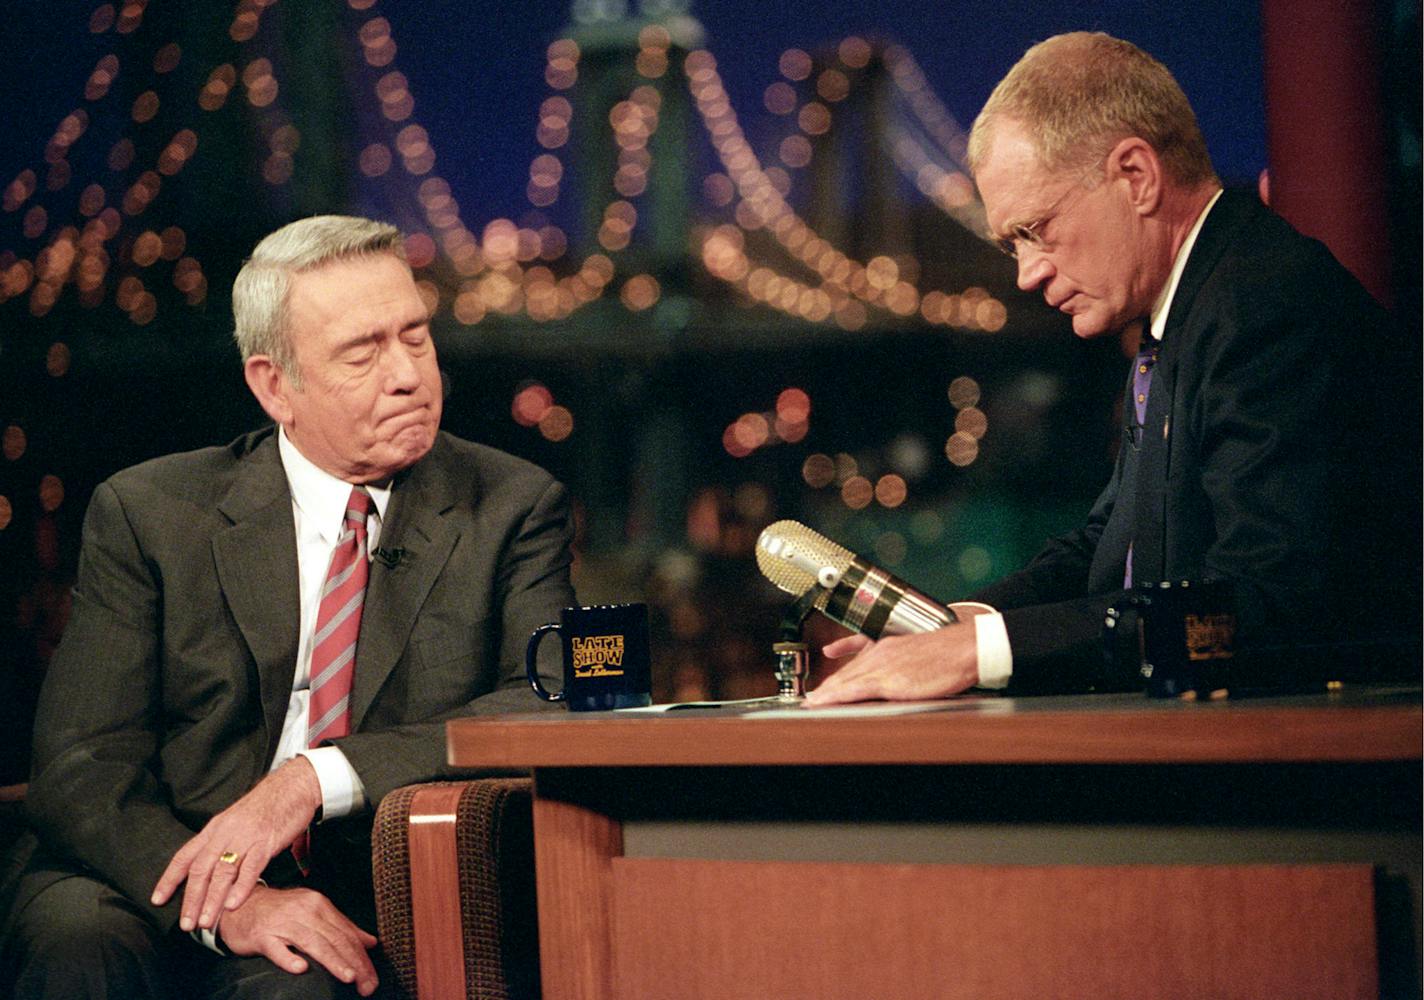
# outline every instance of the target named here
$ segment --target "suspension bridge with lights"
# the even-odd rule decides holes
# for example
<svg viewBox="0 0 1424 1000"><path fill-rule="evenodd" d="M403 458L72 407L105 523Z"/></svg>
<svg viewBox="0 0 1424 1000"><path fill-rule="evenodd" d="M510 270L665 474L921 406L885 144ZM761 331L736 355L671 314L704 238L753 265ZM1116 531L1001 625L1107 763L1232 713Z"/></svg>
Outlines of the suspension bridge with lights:
<svg viewBox="0 0 1424 1000"><path fill-rule="evenodd" d="M548 46L545 79L551 93L540 107L523 214L471 222L437 168L436 141L417 120L415 95L398 65L395 31L370 0L350 0L344 13L287 8L268 0L240 0L226 25L213 20L206 38L191 26L147 23L162 11L143 2L97 5L87 25L92 37L112 43L97 59L78 107L59 122L39 164L21 170L4 189L0 255L0 300L23 299L31 316L45 317L68 289L86 309L112 303L139 327L206 302L213 267L225 278L232 261L205 262L189 235L248 214L266 220L345 204L395 220L409 233L410 255L436 313L454 329L474 332L459 343L526 344L530 327L567 322L589 307L610 306L666 329L824 327L852 331L912 326L983 332L1014 331L1001 289L1010 272L971 237L982 228L981 212L962 166L964 137L906 48L850 38L818 55L786 50L762 103L782 126L760 155L749 142L697 22L677 4L652 0L635 16L618 5L575 4L572 29ZM942 244L918 248L903 185L938 211L935 227L971 236L946 255ZM295 34L333 39L326 59L285 59L280 39ZM309 84L324 61L339 66L342 47L358 53L341 86ZM223 186L262 195L255 200L210 197ZM206 253L217 258L232 247L205 233ZM228 155L244 130L255 138L236 156ZM624 322L625 337L636 338L640 324Z"/></svg>

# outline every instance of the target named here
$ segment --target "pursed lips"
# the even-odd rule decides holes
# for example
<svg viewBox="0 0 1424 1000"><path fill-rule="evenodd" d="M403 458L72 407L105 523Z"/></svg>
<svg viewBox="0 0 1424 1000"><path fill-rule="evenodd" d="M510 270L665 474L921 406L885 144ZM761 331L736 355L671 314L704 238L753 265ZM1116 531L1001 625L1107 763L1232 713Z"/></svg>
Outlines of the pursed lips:
<svg viewBox="0 0 1424 1000"><path fill-rule="evenodd" d="M423 423L428 416L430 409L429 404L423 404L417 407L405 409L384 418L378 423L382 426L389 427L393 424L398 428L407 423Z"/></svg>

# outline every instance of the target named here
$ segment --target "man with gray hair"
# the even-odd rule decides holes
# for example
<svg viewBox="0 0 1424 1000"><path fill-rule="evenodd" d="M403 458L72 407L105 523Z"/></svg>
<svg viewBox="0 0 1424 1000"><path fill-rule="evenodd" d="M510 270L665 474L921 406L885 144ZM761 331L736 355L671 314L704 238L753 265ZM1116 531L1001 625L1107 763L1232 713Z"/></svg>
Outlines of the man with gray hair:
<svg viewBox="0 0 1424 1000"><path fill-rule="evenodd" d="M27 807L35 834L22 847L25 865L11 884L5 960L17 997L368 996L376 989L369 839L373 805L398 785L444 776L444 721L455 716L531 708L522 665L526 637L574 600L569 580L571 530L566 492L548 474L524 461L439 431L443 395L429 316L394 227L363 219L325 215L292 223L262 240L234 283L234 315L247 384L274 424L225 446L157 459L117 474L96 490L87 514L72 618L44 682Z"/></svg>
<svg viewBox="0 0 1424 1000"><path fill-rule="evenodd" d="M1080 529L1052 540L1030 564L955 606L961 622L932 633L879 640L848 636L827 646L828 657L854 657L810 695L811 703L943 697L977 686L1014 692L1120 690L1143 685L1133 659L1105 657L1100 637L1109 607L1123 607L1132 584L1221 581L1237 617L1237 649L1252 651L1257 664L1295 663L1302 681L1319 667L1318 653L1339 670L1361 649L1417 648L1419 607L1418 396L1416 357L1375 302L1320 243L1303 237L1249 194L1222 191L1191 107L1167 68L1137 47L1106 35L1081 32L1057 36L1032 47L993 92L970 132L969 155L993 239L1017 263L1018 285L1069 316L1078 337L1124 334L1141 345L1126 387L1122 441L1112 478Z"/></svg>

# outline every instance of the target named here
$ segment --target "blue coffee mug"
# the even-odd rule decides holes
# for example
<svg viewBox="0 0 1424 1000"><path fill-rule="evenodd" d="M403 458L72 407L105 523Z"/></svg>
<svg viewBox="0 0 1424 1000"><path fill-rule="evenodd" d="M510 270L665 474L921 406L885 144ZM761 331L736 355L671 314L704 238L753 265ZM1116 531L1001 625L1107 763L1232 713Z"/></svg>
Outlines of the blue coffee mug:
<svg viewBox="0 0 1424 1000"><path fill-rule="evenodd" d="M560 622L541 625L531 634L526 651L526 674L535 694L548 702L563 702L572 711L587 711L646 706L651 704L651 670L647 604L626 604L563 608ZM563 689L552 693L542 686L538 673L537 655L541 640L551 631L559 634L563 668Z"/></svg>

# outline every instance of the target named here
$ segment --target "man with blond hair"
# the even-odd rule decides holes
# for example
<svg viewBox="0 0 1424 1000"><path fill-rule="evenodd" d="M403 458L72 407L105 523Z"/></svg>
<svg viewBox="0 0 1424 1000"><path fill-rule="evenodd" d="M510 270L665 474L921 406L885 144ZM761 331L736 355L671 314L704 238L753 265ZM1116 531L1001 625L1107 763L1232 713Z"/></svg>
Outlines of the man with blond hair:
<svg viewBox="0 0 1424 1000"><path fill-rule="evenodd" d="M373 807L397 786L446 774L444 722L454 716L530 708L522 653L529 633L574 600L569 580L571 530L566 493L548 474L523 461L439 431L443 396L429 316L394 227L364 219L323 215L290 224L261 241L234 283L234 315L247 384L274 424L225 446L161 458L121 472L97 488L87 513L73 615L43 685L27 807L35 834L21 846L22 871L11 879L3 957L17 997L332 997L375 992L370 826Z"/></svg>
<svg viewBox="0 0 1424 1000"><path fill-rule="evenodd" d="M1419 601L1418 365L1380 308L1320 243L1302 236L1248 193L1223 192L1189 102L1165 66L1130 43L1102 34L1059 35L1032 47L993 92L970 132L969 158L984 204L991 237L1017 262L1018 284L1069 316L1079 338L1124 334L1141 345L1127 387L1122 441L1112 478L1079 529L1052 540L1030 564L955 606L961 622L932 633L871 641L852 635L827 646L828 657L854 656L811 695L812 702L945 697L975 686L1021 692L1131 689L1143 683L1131 658L1105 658L1100 636L1109 607L1121 607L1133 583L1222 581L1237 614L1237 649L1298 658L1302 678L1321 666L1314 653L1343 668L1353 651L1417 648Z"/></svg>

